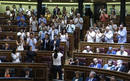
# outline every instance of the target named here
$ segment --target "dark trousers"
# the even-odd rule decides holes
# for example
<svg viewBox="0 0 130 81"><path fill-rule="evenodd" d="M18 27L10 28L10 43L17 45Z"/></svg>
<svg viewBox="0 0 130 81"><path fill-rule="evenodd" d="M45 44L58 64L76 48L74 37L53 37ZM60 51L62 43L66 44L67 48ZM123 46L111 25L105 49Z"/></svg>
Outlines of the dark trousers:
<svg viewBox="0 0 130 81"><path fill-rule="evenodd" d="M62 67L61 66L57 66L53 65L53 75L54 79L57 79L57 72L59 76L59 80L62 80Z"/></svg>

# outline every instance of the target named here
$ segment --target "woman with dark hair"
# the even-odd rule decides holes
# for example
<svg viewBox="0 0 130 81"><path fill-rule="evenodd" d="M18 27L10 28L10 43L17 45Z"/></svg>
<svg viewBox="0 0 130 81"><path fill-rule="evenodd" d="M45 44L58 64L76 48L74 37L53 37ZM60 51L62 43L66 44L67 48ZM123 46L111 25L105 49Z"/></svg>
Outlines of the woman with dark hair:
<svg viewBox="0 0 130 81"><path fill-rule="evenodd" d="M60 38L61 42L67 42L68 38L68 34L66 30L67 29L63 29L61 33L60 34Z"/></svg>
<svg viewBox="0 0 130 81"><path fill-rule="evenodd" d="M12 59L12 62L15 63L20 63L21 61L20 62L21 56L19 52L17 52L17 48L14 48L12 51L11 55Z"/></svg>
<svg viewBox="0 0 130 81"><path fill-rule="evenodd" d="M57 72L59 75L59 80L62 80L62 60L63 54L61 53L60 52L58 48L57 48L53 54L52 53L53 63L53 76L54 78L52 79L57 79Z"/></svg>

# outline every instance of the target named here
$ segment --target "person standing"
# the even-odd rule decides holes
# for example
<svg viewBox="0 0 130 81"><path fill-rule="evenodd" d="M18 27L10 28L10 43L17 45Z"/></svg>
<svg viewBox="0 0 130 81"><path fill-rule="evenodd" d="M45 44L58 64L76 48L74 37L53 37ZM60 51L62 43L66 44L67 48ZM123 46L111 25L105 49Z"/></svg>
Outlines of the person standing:
<svg viewBox="0 0 130 81"><path fill-rule="evenodd" d="M121 24L117 33L118 43L126 43L127 41L127 32L126 27L125 27L122 25Z"/></svg>
<svg viewBox="0 0 130 81"><path fill-rule="evenodd" d="M37 40L34 36L33 33L30 33L30 37L27 38L27 44L28 46L32 46L32 51L35 51L36 49Z"/></svg>
<svg viewBox="0 0 130 81"><path fill-rule="evenodd" d="M104 12L102 12L100 16L100 21L102 22L106 22L107 21L109 17L108 14L107 14Z"/></svg>
<svg viewBox="0 0 130 81"><path fill-rule="evenodd" d="M104 34L105 35L103 35L106 43L114 43L113 38L113 33L108 26L107 28L106 26L106 30Z"/></svg>
<svg viewBox="0 0 130 81"><path fill-rule="evenodd" d="M27 55L26 62L33 63L34 62L34 58L36 55L37 54L33 51L32 50L32 46L29 46L29 48L26 54Z"/></svg>
<svg viewBox="0 0 130 81"><path fill-rule="evenodd" d="M18 51L17 53L17 49L15 47L12 51L11 56L12 58L12 62L15 63L20 63L21 61L20 62L21 56L21 55Z"/></svg>
<svg viewBox="0 0 130 81"><path fill-rule="evenodd" d="M53 76L54 78L52 79L57 79L57 72L59 75L59 80L62 80L62 60L63 54L59 51L58 47L52 55L53 61Z"/></svg>
<svg viewBox="0 0 130 81"><path fill-rule="evenodd" d="M37 30L38 24L38 23L35 16L33 18L32 16L32 21L30 23L32 31L36 32L38 29Z"/></svg>
<svg viewBox="0 0 130 81"><path fill-rule="evenodd" d="M74 22L75 26L80 28L80 35L82 39L82 35L83 23L83 18L79 15L81 14L77 13L77 16L74 20Z"/></svg>

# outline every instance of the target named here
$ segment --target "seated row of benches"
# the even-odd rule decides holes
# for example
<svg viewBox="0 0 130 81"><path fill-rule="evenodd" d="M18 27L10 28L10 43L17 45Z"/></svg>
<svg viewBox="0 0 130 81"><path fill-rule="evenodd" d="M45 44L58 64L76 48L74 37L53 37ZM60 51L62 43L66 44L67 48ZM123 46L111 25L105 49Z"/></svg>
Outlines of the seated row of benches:
<svg viewBox="0 0 130 81"><path fill-rule="evenodd" d="M80 52L82 52L86 46L90 46L92 48L95 53L96 51L96 49L99 48L105 51L103 52L106 53L106 50L110 47L116 48L120 48L121 45L124 45L125 48L128 52L129 54L130 44L128 43L121 44L115 43L89 43L82 41L80 43L80 47L79 45L80 49L79 47ZM6 42L10 45L10 48L16 47L16 41L14 40L10 41L0 41L0 46L4 45ZM61 42L60 45L61 46L65 48L63 49L66 49L66 43L65 42ZM65 51L66 53L66 50L64 50ZM71 52L70 54L72 54ZM71 44L70 43L70 45L71 45ZM71 51L72 51L72 50L71 49Z"/></svg>
<svg viewBox="0 0 130 81"><path fill-rule="evenodd" d="M80 47L79 45L80 49L79 47L80 52L82 52L86 46L90 46L95 53L96 51L96 49L99 48L102 53L107 53L108 48L111 47L116 48L114 49L119 49L121 45L123 45L125 49L128 53L129 55L130 53L130 43L119 44L117 43L90 43L82 41L80 43Z"/></svg>
<svg viewBox="0 0 130 81"><path fill-rule="evenodd" d="M0 66L0 74L5 74L4 73L6 68L13 69L14 69L15 73L14 71L15 75L13 77L9 78L5 78L4 75L2 75L4 76L0 75L0 81L48 81L48 68L47 64L39 63L21 63L17 64L9 63L1 63ZM29 68L33 70L31 70L32 72L32 77L29 77L29 79L27 78L21 77L22 75L21 71L22 72L23 72L25 68L26 69Z"/></svg>
<svg viewBox="0 0 130 81"><path fill-rule="evenodd" d="M129 70L130 68L130 64L129 66L130 62L130 56L124 56L110 55L97 53L91 54L85 53L87 54L83 53L76 53L76 51L73 55L73 58L78 58L80 62L85 63L86 66L88 66L93 62L93 58L95 58L99 59L101 64L104 65L108 63L108 60L113 59L111 60L115 61L115 64L117 60L123 60L123 62L128 68Z"/></svg>
<svg viewBox="0 0 130 81"><path fill-rule="evenodd" d="M115 76L117 80L118 79L120 80L118 81L122 80L120 81L130 81L130 76L129 78L130 74L119 72L113 71L102 69L91 68L87 66L83 66L71 65L64 65L64 75L65 81L72 81L73 76L74 78L74 73L77 71L83 72L84 76L83 74L84 81L86 78L87 76L88 78L90 71L95 71L98 75L111 76Z"/></svg>
<svg viewBox="0 0 130 81"><path fill-rule="evenodd" d="M88 76L88 72L92 70L100 74L110 75L118 77L124 80L128 80L129 81L130 79L130 78L128 78L129 75L125 73L118 72L105 70L103 69L98 69L92 68L85 66L78 66L64 65L65 77L65 81L71 81L73 77L72 75L71 77L71 73L75 73L73 72L78 71L84 72L86 77ZM86 58L86 62L88 63L92 63L89 61L92 61L92 58L101 58L103 60L103 64L107 63L107 60L111 59L116 60L120 59L127 62L130 62L130 57L122 56L107 55L103 54L90 54L78 53L74 53L74 57L85 58ZM45 64L41 65L43 64L29 64L30 65L26 64L22 63L23 64L17 64L3 63L1 64L0 65L1 68L0 69L3 68L3 67L6 68L6 67L10 68L15 67L15 68L19 67L19 68L23 66L26 68L34 68L38 67L39 68L45 66L43 67L48 67L49 69L48 64L44 65ZM36 59L35 59L37 63L39 62L48 63L50 63L48 62L53 60L51 60L51 56L52 52L50 51L38 51L37 54ZM0 56L7 56L8 59L11 59L10 55L11 53L11 51L0 51ZM22 51L24 52L21 52L22 58L23 60L26 54L26 51ZM40 74L41 75L36 78L39 79L38 77L43 76ZM44 75L45 78L45 76L49 77L46 75ZM40 81L42 80L38 80L36 81ZM46 69L41 69L44 70ZM46 79L45 81L47 81Z"/></svg>

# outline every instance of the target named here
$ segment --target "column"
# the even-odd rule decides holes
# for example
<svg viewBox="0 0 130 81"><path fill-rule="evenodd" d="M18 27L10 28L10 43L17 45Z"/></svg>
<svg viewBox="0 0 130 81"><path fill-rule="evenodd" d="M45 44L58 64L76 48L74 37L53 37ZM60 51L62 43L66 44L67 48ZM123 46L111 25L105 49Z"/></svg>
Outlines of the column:
<svg viewBox="0 0 130 81"><path fill-rule="evenodd" d="M121 0L120 7L121 5L120 10L120 24L124 24L125 27L126 25L125 18L126 6L126 0Z"/></svg>
<svg viewBox="0 0 130 81"><path fill-rule="evenodd" d="M42 1L44 0L37 0L37 18L40 18L40 16L42 13Z"/></svg>
<svg viewBox="0 0 130 81"><path fill-rule="evenodd" d="M83 14L83 1L85 0L78 0L78 10L82 18Z"/></svg>

